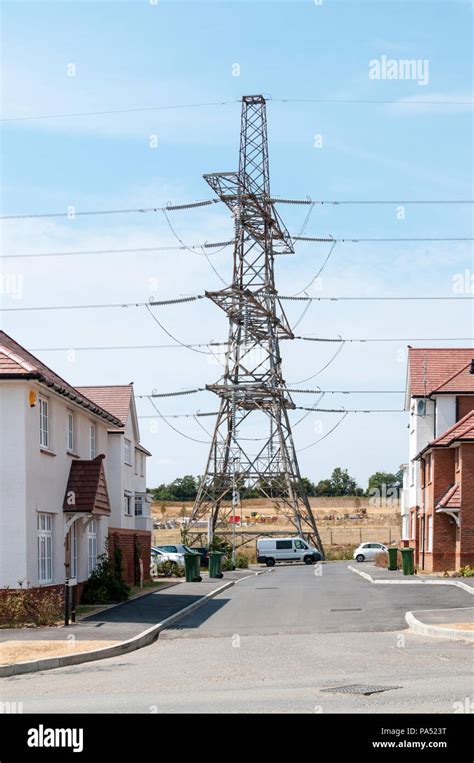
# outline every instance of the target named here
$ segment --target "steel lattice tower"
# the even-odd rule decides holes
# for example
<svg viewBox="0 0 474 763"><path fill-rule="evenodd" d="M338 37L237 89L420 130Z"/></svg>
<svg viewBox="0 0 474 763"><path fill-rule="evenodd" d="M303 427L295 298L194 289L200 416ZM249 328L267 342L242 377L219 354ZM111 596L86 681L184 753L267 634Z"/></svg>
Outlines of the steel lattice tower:
<svg viewBox="0 0 474 763"><path fill-rule="evenodd" d="M287 410L295 408L282 375L282 362L279 345L281 339L294 339L275 287L274 256L294 253L291 238L270 200L266 107L265 98L258 96L243 96L242 103L239 172L207 174L203 177L231 211L235 222L235 236L232 285L219 291L205 292L207 296L227 314L229 319L229 335L223 375L217 383L205 386L220 397L220 405L207 463L194 506L189 526L189 537L195 539L201 535L193 523L211 516L213 532L229 530L228 520L233 508L229 504L230 496L245 487L256 489L274 505L276 511L286 516L300 534L324 552L300 474ZM265 430L265 437L245 437L246 432L252 435L256 417Z"/></svg>

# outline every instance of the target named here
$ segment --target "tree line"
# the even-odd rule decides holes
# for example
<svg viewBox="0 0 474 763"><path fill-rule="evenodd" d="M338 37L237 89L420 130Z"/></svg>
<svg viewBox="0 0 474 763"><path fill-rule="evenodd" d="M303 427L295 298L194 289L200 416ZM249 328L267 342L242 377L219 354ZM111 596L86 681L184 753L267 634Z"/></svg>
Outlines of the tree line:
<svg viewBox="0 0 474 763"><path fill-rule="evenodd" d="M400 490L402 486L402 472L390 473L379 471L369 477L366 490L359 486L354 478L350 476L348 470L337 466L329 477L314 484L308 477L302 477L302 481L308 496L313 497L366 496L374 495L374 491L383 490L384 484L386 490ZM200 483L200 478L192 475L186 475L177 479L168 484L162 484L150 490L155 501L191 501L196 498ZM253 488L240 485L238 487L241 499L256 498L262 497L263 492L276 497L285 489L280 479L276 478L266 482L262 481L261 485ZM227 497L231 497L231 488Z"/></svg>

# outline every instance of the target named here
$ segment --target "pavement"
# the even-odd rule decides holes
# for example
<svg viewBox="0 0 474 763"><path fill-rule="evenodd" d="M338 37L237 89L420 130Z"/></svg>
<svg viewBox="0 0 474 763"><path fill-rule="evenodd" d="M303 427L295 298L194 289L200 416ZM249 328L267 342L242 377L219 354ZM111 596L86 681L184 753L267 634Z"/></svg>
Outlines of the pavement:
<svg viewBox="0 0 474 763"><path fill-rule="evenodd" d="M169 586L120 604L83 618L67 626L9 629L0 629L0 642L19 640L33 641L65 639L72 634L77 640L123 641L132 638L151 626L170 617L186 607L198 601L207 594L220 587L226 582L235 581L247 575L252 574L253 570L237 570L224 573L223 579L210 579L204 576L201 583L188 583L178 580Z"/></svg>
<svg viewBox="0 0 474 763"><path fill-rule="evenodd" d="M174 585L159 589L134 599L98 612L67 626L48 628L5 629L1 632L0 649L0 677L51 669L119 656L144 647L153 642L163 628L181 617L183 613L193 611L224 590L248 576L260 575L262 571L236 570L225 573L221 579L209 579L206 574L201 582L191 584L180 580Z"/></svg>
<svg viewBox="0 0 474 763"><path fill-rule="evenodd" d="M370 576L372 582L381 583L393 583L409 585L417 585L421 584L430 585L442 585L459 587L473 594L474 592L474 577L446 577L442 574L428 574L420 573L410 576L404 575L400 569L391 571L384 567L378 567L374 564L370 562L357 563L355 561L348 566L353 572L363 576Z"/></svg>
<svg viewBox="0 0 474 763"><path fill-rule="evenodd" d="M138 713L270 712L339 713L440 713L471 712L474 707L473 645L462 641L431 639L410 632L404 619L407 610L425 615L440 610L448 617L452 608L468 608L473 599L464 590L446 586L375 586L348 570L347 562L334 562L315 567L277 565L271 574L249 577L221 593L161 632L158 639L145 648L108 660L2 679L1 700L23 702L24 713L113 712ZM375 688L377 693L362 693Z"/></svg>

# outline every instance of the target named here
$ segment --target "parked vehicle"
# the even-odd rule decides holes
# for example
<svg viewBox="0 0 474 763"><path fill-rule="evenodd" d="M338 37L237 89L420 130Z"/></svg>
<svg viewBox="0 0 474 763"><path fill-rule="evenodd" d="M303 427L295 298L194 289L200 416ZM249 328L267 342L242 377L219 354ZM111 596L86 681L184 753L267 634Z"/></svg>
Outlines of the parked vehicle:
<svg viewBox="0 0 474 763"><path fill-rule="evenodd" d="M287 562L302 561L306 564L312 564L322 559L321 553L315 548L309 545L306 541L299 537L290 537L286 538L261 538L257 539L257 562L264 563L268 566L273 566L277 562Z"/></svg>
<svg viewBox="0 0 474 763"><path fill-rule="evenodd" d="M183 544L171 544L167 545L163 545L157 546L152 547L152 551L154 549L166 555L166 560L175 562L179 564L180 566L184 566L184 554L189 552L194 553L198 552L198 549L193 549Z"/></svg>
<svg viewBox="0 0 474 763"><path fill-rule="evenodd" d="M381 552L387 552L388 548L384 544L373 542L367 542L359 545L355 550L353 554L353 558L358 562L371 561Z"/></svg>
<svg viewBox="0 0 474 763"><path fill-rule="evenodd" d="M155 565L159 564L163 562L171 561L184 566L184 557L183 559L183 563L182 565L177 557L169 554L165 552L158 547L152 546L150 556L150 568L152 572L155 572Z"/></svg>

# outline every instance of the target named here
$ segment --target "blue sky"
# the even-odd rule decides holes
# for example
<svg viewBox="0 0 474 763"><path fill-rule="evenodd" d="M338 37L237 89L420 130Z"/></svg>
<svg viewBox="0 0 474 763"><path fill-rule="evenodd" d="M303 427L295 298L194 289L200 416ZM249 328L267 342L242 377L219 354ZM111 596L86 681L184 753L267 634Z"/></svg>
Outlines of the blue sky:
<svg viewBox="0 0 474 763"><path fill-rule="evenodd" d="M227 105L3 122L2 214L59 212L72 205L81 210L150 206L212 197L202 174L236 169L241 95L260 92L267 96L272 191L276 195L322 199L472 199L472 106L456 102L472 100L472 3L468 2L278 2L159 2L155 5L145 2L4 2L2 24L3 118L222 102ZM205 259L185 251L144 254L3 260L3 275L17 278L21 294L1 293L3 307L143 301L219 288L220 282ZM399 243L338 244L322 275L320 295L452 295L453 276L473 268L470 242ZM297 329L303 334L351 337L466 337L472 334L472 308L468 302L314 303ZM75 384L134 383L137 394L201 386L218 378L219 367L213 358L174 347L168 350L37 352L42 359ZM178 244L162 214L9 221L2 225L2 254L15 254ZM29 348L148 344L166 344L170 341L143 309L3 314L3 329ZM301 470L313 479L323 479L336 465L347 466L362 484L376 469L395 470L407 457L407 417L399 414L350 415L336 432L301 454ZM315 375L335 352L331 345L293 343L283 348L287 381L315 377L305 385L333 389L404 389L406 341L347 345L323 373ZM315 207L305 229L306 235L345 237L472 237L470 206L406 206L404 219L398 219L396 206L340 206ZM181 438L162 423L141 418L142 441L154 454L149 469L151 485L203 469L207 446ZM163 308L156 315L173 334L191 343L225 338L226 319L214 306L201 301L183 308ZM187 243L224 240L233 232L226 210L218 205L171 218L177 234ZM295 293L308 283L326 256L327 244L298 244L295 255L278 262L277 277L281 293ZM369 61L382 58L428 60L429 82L369 79ZM324 407L402 408L403 395L329 395ZM297 448L310 444L338 421L335 414L310 415L294 430ZM209 392L160 404L164 414L215 410L216 401ZM307 208L279 207L291 233L299 232ZM228 248L211 259L224 280L229 280L232 253ZM172 422L189 436L207 439L193 419ZM328 100L374 100L394 103L332 103ZM154 413L147 400L139 402L139 414ZM301 314L301 305L287 309L292 322ZM312 399L298 395L297 403L310 404ZM152 135L157 135L158 148L149 148ZM322 148L315 148L315 135L322 135ZM67 76L69 64L75 65L75 77Z"/></svg>

